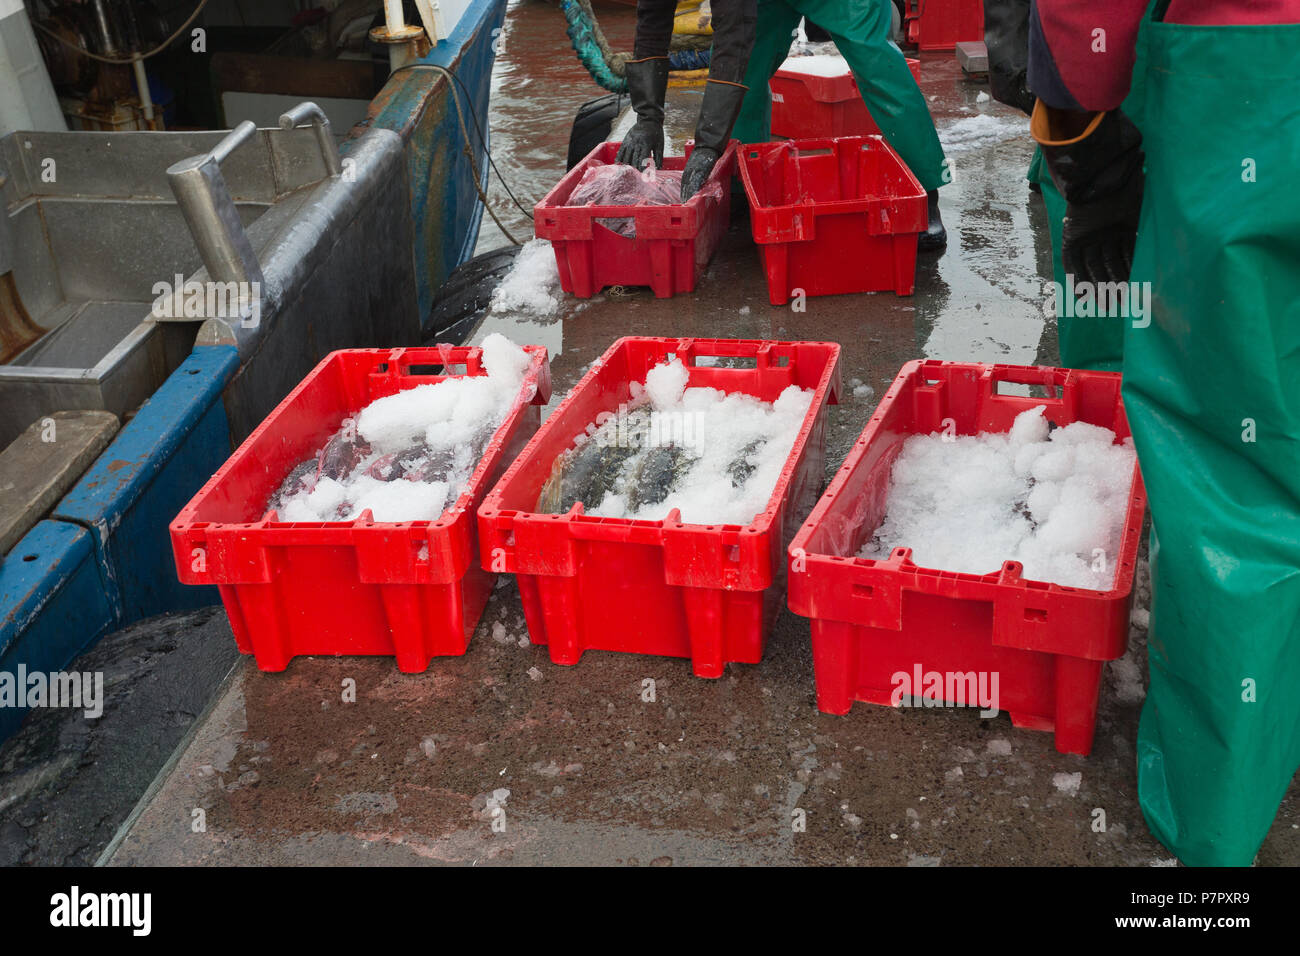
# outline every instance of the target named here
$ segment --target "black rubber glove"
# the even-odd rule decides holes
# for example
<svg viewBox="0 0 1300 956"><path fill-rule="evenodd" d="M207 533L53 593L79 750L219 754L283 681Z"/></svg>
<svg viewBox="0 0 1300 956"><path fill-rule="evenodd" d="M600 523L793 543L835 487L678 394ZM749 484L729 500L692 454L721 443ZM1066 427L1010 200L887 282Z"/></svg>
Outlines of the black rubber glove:
<svg viewBox="0 0 1300 956"><path fill-rule="evenodd" d="M731 131L742 104L747 88L741 84L710 79L706 86L697 125L693 150L684 168L681 189L682 202L691 198L704 184L730 140Z"/></svg>
<svg viewBox="0 0 1300 956"><path fill-rule="evenodd" d="M717 150L707 147L697 145L693 150L684 167L681 184L681 197L684 202L700 190L707 180L720 155Z"/></svg>
<svg viewBox="0 0 1300 956"><path fill-rule="evenodd" d="M1140 131L1120 110L1106 112L1092 132L1073 142L1058 145L1039 141L1053 179L1067 203L1062 236L1062 260L1065 271L1079 280L1093 283L1127 281L1130 274L1144 186L1142 139Z"/></svg>
<svg viewBox="0 0 1300 956"><path fill-rule="evenodd" d="M1068 204L1062 230L1062 260L1065 271L1091 283L1112 282L1127 282L1130 277L1144 185L1143 173L1139 167L1118 191L1093 201Z"/></svg>
<svg viewBox="0 0 1300 956"><path fill-rule="evenodd" d="M669 62L664 56L627 62L625 74L632 106L639 118L625 136L616 157L617 162L631 165L639 171L652 156L657 168L662 168L664 144L664 104L669 74Z"/></svg>

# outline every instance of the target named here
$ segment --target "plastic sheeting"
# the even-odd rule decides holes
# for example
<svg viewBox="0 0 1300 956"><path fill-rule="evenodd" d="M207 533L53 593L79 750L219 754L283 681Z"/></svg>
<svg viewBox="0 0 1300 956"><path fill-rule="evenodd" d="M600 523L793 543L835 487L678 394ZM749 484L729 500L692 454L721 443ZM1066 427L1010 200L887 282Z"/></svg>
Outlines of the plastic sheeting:
<svg viewBox="0 0 1300 956"><path fill-rule="evenodd" d="M621 163L594 165L587 170L571 195L568 205L575 206L593 205L604 206L665 205L680 205L682 170L656 170L652 159L643 172ZM634 220L630 217L613 217L596 220L618 234L631 238L636 236Z"/></svg>

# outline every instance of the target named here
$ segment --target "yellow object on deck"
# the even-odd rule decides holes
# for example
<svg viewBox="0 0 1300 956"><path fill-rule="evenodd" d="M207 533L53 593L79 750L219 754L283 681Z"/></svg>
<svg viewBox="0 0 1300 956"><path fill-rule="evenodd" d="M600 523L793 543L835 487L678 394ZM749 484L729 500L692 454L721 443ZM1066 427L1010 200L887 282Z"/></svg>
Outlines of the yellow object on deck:
<svg viewBox="0 0 1300 956"><path fill-rule="evenodd" d="M674 21L674 33L690 35L712 35L711 18L711 7L710 0L682 0L677 5L677 10Z"/></svg>
<svg viewBox="0 0 1300 956"><path fill-rule="evenodd" d="M701 86L706 82L709 72L707 68L687 71L675 71L669 74L669 87L680 87Z"/></svg>

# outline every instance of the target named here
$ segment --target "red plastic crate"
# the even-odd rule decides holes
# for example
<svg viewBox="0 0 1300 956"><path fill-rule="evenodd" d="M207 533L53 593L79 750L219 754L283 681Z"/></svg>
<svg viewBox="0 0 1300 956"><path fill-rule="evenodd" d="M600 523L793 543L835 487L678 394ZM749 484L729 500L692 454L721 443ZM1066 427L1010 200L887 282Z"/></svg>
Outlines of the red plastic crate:
<svg viewBox="0 0 1300 956"><path fill-rule="evenodd" d="M525 346L534 357L518 398L492 439L465 492L435 521L375 522L368 510L352 522L292 523L273 520L263 507L292 468L320 448L345 420L377 398L448 377L428 370L464 366L464 375L484 374L478 348L357 349L332 352L264 420L171 523L170 532L180 581L187 584L217 584L241 653L253 653L261 670L282 671L296 654L394 655L402 672L422 672L434 656L463 654L496 579L477 562L477 528L473 515L485 492L540 425L540 408L549 399L550 379L545 348Z"/></svg>
<svg viewBox="0 0 1300 956"><path fill-rule="evenodd" d="M889 290L903 296L913 293L918 234L926 229L928 221L926 194L916 178L881 136L802 140L741 146L740 170L749 202L752 234L759 245L772 304L784 304L799 289L809 296Z"/></svg>
<svg viewBox="0 0 1300 956"><path fill-rule="evenodd" d="M1130 435L1120 397L1120 374L1066 369L915 361L904 366L820 501L790 545L789 608L812 619L812 643L819 710L847 714L854 700L888 705L895 686L891 676L899 672L998 673L1000 705L1016 726L1055 731L1056 748L1062 752L1086 754L1091 750L1103 664L1126 652L1132 583L1145 505L1143 482L1135 467L1113 589L1103 592L1022 579L1019 562L1006 561L1000 570L982 576L919 567L911 562L911 548L898 548L883 562L854 557L883 519L892 464L909 435L941 431L952 418L957 433L1005 432L1020 412L1044 404L1048 420L1063 425L1080 420L1114 430L1119 440ZM1030 398L998 393L998 382L1055 386L1058 398Z"/></svg>
<svg viewBox="0 0 1300 956"><path fill-rule="evenodd" d="M984 17L982 0L908 0L905 21L906 40L922 51L953 51L957 43L984 40Z"/></svg>
<svg viewBox="0 0 1300 956"><path fill-rule="evenodd" d="M785 69L777 70L769 84L772 97L771 132L776 136L798 139L873 135L881 132L860 95L855 78L847 69L844 74L832 77L808 75ZM909 57L906 61L915 79L920 82L920 61Z"/></svg>
<svg viewBox="0 0 1300 956"><path fill-rule="evenodd" d="M586 170L595 163L612 164L621 143L604 142L565 175L534 209L535 235L551 241L556 257L563 290L581 298L589 298L611 285L649 286L660 299L693 291L730 222L731 188L737 143L733 140L715 165L706 183L719 187L706 195L704 189L682 205L594 206L565 206ZM631 218L635 220L636 238L622 236L595 220L607 218ZM685 157L665 157L663 169L680 171L685 165Z"/></svg>
<svg viewBox="0 0 1300 956"><path fill-rule="evenodd" d="M782 550L819 492L822 483L827 404L839 400L839 347L836 343L627 337L617 341L569 393L478 509L483 566L516 573L531 641L548 645L553 662L576 665L585 650L605 650L691 658L698 677L719 677L728 662L758 663L772 619L780 610L784 564ZM564 516L535 513L536 501L556 459L601 412L613 412L630 400L630 386L673 353L689 367L688 387L707 386L773 401L790 384L816 389L812 404L766 510L745 526L683 524L675 508L663 521L638 521L587 516L580 502ZM754 359L753 369L697 366L702 356L742 356Z"/></svg>

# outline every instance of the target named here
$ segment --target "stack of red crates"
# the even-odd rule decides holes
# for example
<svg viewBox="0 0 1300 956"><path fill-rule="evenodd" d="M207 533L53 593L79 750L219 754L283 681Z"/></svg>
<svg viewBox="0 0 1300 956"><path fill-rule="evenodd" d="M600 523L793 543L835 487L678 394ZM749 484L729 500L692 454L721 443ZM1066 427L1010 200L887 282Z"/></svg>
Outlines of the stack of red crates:
<svg viewBox="0 0 1300 956"><path fill-rule="evenodd" d="M783 304L800 292L808 296L889 290L905 296L914 290L918 234L928 227L925 189L881 136L802 140L743 146L739 166L749 202L752 235L760 249L772 304Z"/></svg>
<svg viewBox="0 0 1300 956"><path fill-rule="evenodd" d="M908 0L905 15L905 39L922 51L939 51L952 52L958 42L979 41L984 40L983 0Z"/></svg>

